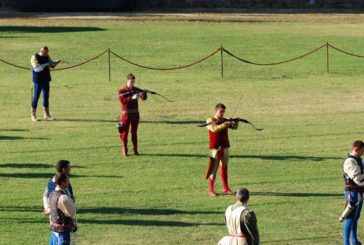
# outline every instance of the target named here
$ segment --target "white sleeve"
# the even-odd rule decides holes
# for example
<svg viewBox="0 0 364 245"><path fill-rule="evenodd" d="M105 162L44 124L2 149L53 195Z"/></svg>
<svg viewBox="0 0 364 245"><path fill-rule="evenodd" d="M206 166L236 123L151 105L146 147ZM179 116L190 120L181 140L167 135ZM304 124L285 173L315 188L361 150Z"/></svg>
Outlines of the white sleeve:
<svg viewBox="0 0 364 245"><path fill-rule="evenodd" d="M50 194L48 190L48 185L45 189L43 196L43 202L44 210L50 211L49 202L48 203L49 198L49 194Z"/></svg>
<svg viewBox="0 0 364 245"><path fill-rule="evenodd" d="M70 197L66 195L62 195L59 197L58 204L58 208L66 215L64 216L70 217L74 217L76 214L76 207L71 197Z"/></svg>
<svg viewBox="0 0 364 245"><path fill-rule="evenodd" d="M49 66L49 63L45 63L45 64L40 65L32 69L36 72L40 72L43 71L46 66Z"/></svg>

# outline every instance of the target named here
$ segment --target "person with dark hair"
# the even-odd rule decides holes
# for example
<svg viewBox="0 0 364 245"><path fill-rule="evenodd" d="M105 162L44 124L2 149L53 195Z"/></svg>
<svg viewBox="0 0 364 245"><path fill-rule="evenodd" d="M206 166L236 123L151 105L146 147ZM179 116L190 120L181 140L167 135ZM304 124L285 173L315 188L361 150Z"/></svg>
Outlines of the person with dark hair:
<svg viewBox="0 0 364 245"><path fill-rule="evenodd" d="M361 245L357 237L357 226L361 211L363 203L364 183L364 174L363 170L364 168L362 158L361 158L364 152L364 142L360 140L357 140L353 142L351 151L346 159L343 164L343 175L345 183L345 192L346 202L345 209L340 217L340 221L345 220L343 225L344 235L344 245Z"/></svg>
<svg viewBox="0 0 364 245"><path fill-rule="evenodd" d="M74 221L76 214L76 207L73 200L66 191L68 187L69 181L68 175L64 173L57 173L55 176L55 181L57 185L55 191L52 192L49 197L50 215L50 223L51 235L49 243L51 245L69 245L71 242L71 232L75 232L77 230L77 226Z"/></svg>
<svg viewBox="0 0 364 245"><path fill-rule="evenodd" d="M119 98L121 105L121 111L120 122L118 122L118 130L122 145L122 153L123 157L128 157L128 149L127 145L128 143L128 139L129 127L131 132L131 138L133 146L133 152L135 156L139 155L138 148L138 144L137 131L140 117L139 112L138 103L138 99L147 100L147 93L144 91L134 86L135 82L135 76L131 73L127 75L126 85L118 91Z"/></svg>
<svg viewBox="0 0 364 245"><path fill-rule="evenodd" d="M224 237L219 241L218 245L228 245L232 244L237 245L259 245L259 233L257 225L257 221L255 213L248 208L248 203L250 196L249 190L245 188L240 188L236 193L236 203L230 206L226 209L225 216L225 221L227 228L229 232L229 235Z"/></svg>
<svg viewBox="0 0 364 245"><path fill-rule="evenodd" d="M50 121L54 119L50 116L49 107L49 97L51 76L50 73L50 68L55 68L60 61L61 60L52 61L49 55L49 50L47 46L45 46L40 49L40 51L31 57L32 72L34 88L34 93L31 104L31 120L34 122L38 121L36 115L36 111L38 102L41 92L43 92L44 119Z"/></svg>
<svg viewBox="0 0 364 245"><path fill-rule="evenodd" d="M56 175L55 175L49 179L43 195L43 203L44 209L43 213L48 216L50 212L49 201L49 197L51 193L55 190L56 186L56 181L55 179ZM71 169L71 165L69 161L67 160L60 160L56 163L55 167L57 171L57 173L63 173L69 176ZM69 184L65 190L65 191L70 197L74 199L73 193L73 189L70 183Z"/></svg>
<svg viewBox="0 0 364 245"><path fill-rule="evenodd" d="M234 130L238 128L238 122L231 121L223 122L218 121L224 119L224 116L226 108L224 104L220 103L215 106L215 113L214 117L208 118L206 123L212 123L206 127L208 128L210 143L209 147L211 152L209 160L206 176L209 182L209 195L215 197L216 193L214 189L214 184L216 177L217 170L220 164L221 170L221 178L223 185L223 192L230 195L234 195L236 192L231 191L228 185L228 171L229 149L230 145L228 135L228 130L229 128Z"/></svg>

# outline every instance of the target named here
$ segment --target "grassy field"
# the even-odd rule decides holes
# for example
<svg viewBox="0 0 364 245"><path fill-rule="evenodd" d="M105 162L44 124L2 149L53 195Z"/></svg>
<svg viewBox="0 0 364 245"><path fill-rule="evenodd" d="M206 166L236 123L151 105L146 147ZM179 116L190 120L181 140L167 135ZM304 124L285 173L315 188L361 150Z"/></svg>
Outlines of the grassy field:
<svg viewBox="0 0 364 245"><path fill-rule="evenodd" d="M209 151L207 130L194 126L213 114L213 106L220 101L227 105L227 116L238 116L249 119L266 130L258 133L246 124L230 134L232 146L229 167L230 186L234 189L244 186L252 192L250 207L257 213L262 244L341 244L342 237L341 224L337 221L344 204L341 165L353 140L362 138L364 131L362 126L364 95L362 84L364 60L347 56L330 51L330 74L326 73L326 58L324 49L302 60L279 66L259 67L240 63L225 55L225 78L220 77L220 57L216 55L202 64L183 70L168 72L143 70L112 57L112 81L108 82L107 55L93 62L73 70L53 72L50 108L57 121L32 123L30 119L31 72L0 64L0 244L46 244L49 237L47 218L42 215L42 194L48 178L55 172L53 165L58 159L69 159L73 166L71 179L77 200L79 225L78 244L215 244L227 233L223 220L225 208L235 201L233 197L221 195L214 199L207 195L207 183L203 177ZM259 62L274 62L297 56L328 41L350 52L364 54L363 39L364 17L360 15L315 15L251 15L232 17L213 15L195 18L128 17L102 20L29 18L0 19L0 58L29 67L29 58L43 45L49 45L52 57L78 63L108 48L127 58L145 65L164 67L186 64L206 55L221 45L246 59ZM124 76L130 72L136 73L138 87L154 90L175 100L172 104L154 96L140 103L142 122L139 129L140 149L141 156L122 159L119 138L113 121L120 109L119 102L111 99L123 84ZM221 192L221 182L218 178L215 189ZM362 221L359 225L359 237L364 226ZM242 101L233 115L240 96Z"/></svg>

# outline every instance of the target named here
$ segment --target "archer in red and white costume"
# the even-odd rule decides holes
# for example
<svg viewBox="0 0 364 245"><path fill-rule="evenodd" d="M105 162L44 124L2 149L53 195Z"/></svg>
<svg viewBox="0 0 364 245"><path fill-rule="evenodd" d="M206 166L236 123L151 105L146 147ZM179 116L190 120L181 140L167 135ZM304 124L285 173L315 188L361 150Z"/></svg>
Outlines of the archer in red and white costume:
<svg viewBox="0 0 364 245"><path fill-rule="evenodd" d="M125 158L128 154L128 149L127 144L128 142L127 137L128 139L129 127L130 129L134 155L139 155L138 149L137 128L138 130L139 118L138 99L147 100L147 93L144 91L134 86L135 82L135 76L132 74L127 75L127 76L126 86L120 89L118 93L121 104L121 112L120 120L122 124L122 127L118 128L119 133L122 144L122 153Z"/></svg>
<svg viewBox="0 0 364 245"><path fill-rule="evenodd" d="M216 196L216 193L214 189L214 184L216 177L217 170L220 165L221 168L221 178L223 186L223 192L232 195L236 192L231 191L228 185L228 171L229 149L230 145L228 135L228 129L238 129L238 122L231 121L223 122L217 122L224 118L226 106L220 103L215 106L215 114L213 118L208 118L206 123L214 122L207 126L209 133L210 144L209 147L211 151L211 155L210 160L212 160L212 170L208 177L209 183L209 196Z"/></svg>

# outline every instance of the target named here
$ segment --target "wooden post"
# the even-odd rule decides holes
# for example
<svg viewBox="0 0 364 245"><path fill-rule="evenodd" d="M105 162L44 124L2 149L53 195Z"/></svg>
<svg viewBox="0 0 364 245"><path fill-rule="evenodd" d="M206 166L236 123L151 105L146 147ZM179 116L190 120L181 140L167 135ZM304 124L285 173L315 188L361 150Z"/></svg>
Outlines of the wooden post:
<svg viewBox="0 0 364 245"><path fill-rule="evenodd" d="M329 70L329 44L327 41L326 46L326 56L327 60L326 58L327 68L327 73L331 72Z"/></svg>
<svg viewBox="0 0 364 245"><path fill-rule="evenodd" d="M111 82L111 62L110 47L108 50L108 66L109 78L109 82Z"/></svg>
<svg viewBox="0 0 364 245"><path fill-rule="evenodd" d="M224 49L222 45L221 45L220 49L221 59L221 76L223 79L224 75L224 66L223 55L223 51Z"/></svg>

